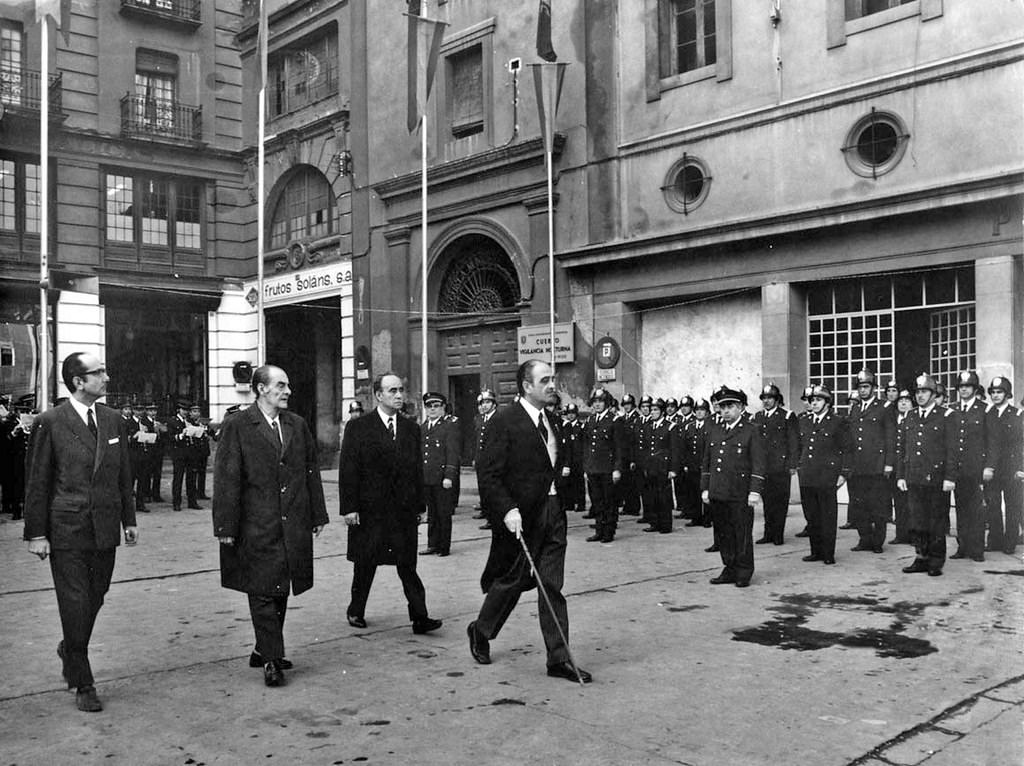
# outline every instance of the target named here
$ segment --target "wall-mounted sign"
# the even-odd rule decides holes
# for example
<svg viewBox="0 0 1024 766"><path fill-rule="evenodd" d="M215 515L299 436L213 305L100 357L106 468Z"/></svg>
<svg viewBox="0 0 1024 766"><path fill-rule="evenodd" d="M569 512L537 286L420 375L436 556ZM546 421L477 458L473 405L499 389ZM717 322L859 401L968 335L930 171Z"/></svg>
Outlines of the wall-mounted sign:
<svg viewBox="0 0 1024 766"><path fill-rule="evenodd" d="M550 361L551 355L551 338L550 325L521 326L518 331L518 360L519 364L531 359L537 359L541 361ZM555 363L572 363L574 359L574 326L572 322L555 324Z"/></svg>
<svg viewBox="0 0 1024 766"><path fill-rule="evenodd" d="M352 284L352 267L348 260L298 271L281 273L265 277L263 285L263 303L265 307L301 302L311 298L324 297L332 295L351 296ZM246 290L253 288L254 283L245 283Z"/></svg>
<svg viewBox="0 0 1024 766"><path fill-rule="evenodd" d="M616 370L613 368L606 368L608 369L599 368L597 371L597 382L610 382L616 380Z"/></svg>
<svg viewBox="0 0 1024 766"><path fill-rule="evenodd" d="M603 369L610 369L616 366L620 357L620 350L619 346L615 340L609 336L605 336L599 340L595 346L595 361L598 368Z"/></svg>

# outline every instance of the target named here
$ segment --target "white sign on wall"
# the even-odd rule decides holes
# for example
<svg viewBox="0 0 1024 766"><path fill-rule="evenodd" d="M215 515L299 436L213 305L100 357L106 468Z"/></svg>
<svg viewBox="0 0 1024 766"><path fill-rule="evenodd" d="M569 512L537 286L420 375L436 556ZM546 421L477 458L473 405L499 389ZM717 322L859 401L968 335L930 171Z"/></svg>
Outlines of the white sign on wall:
<svg viewBox="0 0 1024 766"><path fill-rule="evenodd" d="M530 359L536 359L547 362L551 357L551 332L550 325L521 326L518 331L518 363L521 364ZM555 363L574 363L574 324L570 323L554 324L555 336Z"/></svg>
<svg viewBox="0 0 1024 766"><path fill-rule="evenodd" d="M350 260L307 269L276 274L264 277L263 292L263 303L265 307L301 302L313 298L333 296L351 296L352 276L352 269ZM245 290L256 288L254 283L246 283Z"/></svg>

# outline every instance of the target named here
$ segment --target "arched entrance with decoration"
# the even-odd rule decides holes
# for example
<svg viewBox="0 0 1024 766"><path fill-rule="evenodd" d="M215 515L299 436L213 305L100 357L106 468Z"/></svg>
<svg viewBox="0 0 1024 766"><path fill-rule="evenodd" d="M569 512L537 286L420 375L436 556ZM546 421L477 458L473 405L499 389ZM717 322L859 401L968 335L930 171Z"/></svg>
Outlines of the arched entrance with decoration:
<svg viewBox="0 0 1024 766"><path fill-rule="evenodd" d="M521 251L512 236L492 222L464 222L436 243L427 291L434 297L434 324L439 363L438 377L462 426L464 457L470 456L477 394L485 388L493 389L501 405L510 402L516 393L517 341L523 295L524 273Z"/></svg>

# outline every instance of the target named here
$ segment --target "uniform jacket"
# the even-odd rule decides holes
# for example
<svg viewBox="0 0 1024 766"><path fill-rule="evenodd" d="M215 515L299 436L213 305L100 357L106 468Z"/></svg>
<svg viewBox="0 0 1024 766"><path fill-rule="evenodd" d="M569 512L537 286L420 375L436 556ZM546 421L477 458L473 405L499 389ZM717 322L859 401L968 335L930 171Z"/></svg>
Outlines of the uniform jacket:
<svg viewBox="0 0 1024 766"><path fill-rule="evenodd" d="M678 472L682 461L682 445L678 437L679 425L666 417L658 421L649 421L641 425L636 458L637 466L646 474L653 474L665 479L669 471Z"/></svg>
<svg viewBox="0 0 1024 766"><path fill-rule="evenodd" d="M414 422L399 415L395 417L396 435L393 440L375 409L347 424L342 444L339 469L340 510L343 515L358 511L361 523L348 527L347 559L369 563L414 565L416 561L418 515L424 511L423 477L420 427Z"/></svg>
<svg viewBox="0 0 1024 766"><path fill-rule="evenodd" d="M167 451L172 459L186 459L189 455L190 439L184 436L184 429L191 423L177 415L176 415L168 421L166 437Z"/></svg>
<svg viewBox="0 0 1024 766"><path fill-rule="evenodd" d="M686 423L680 435L682 441L681 468L688 476L699 477L702 469L703 456L706 444L710 419L706 418L702 420L693 417Z"/></svg>
<svg viewBox="0 0 1024 766"><path fill-rule="evenodd" d="M770 415L763 409L753 414L753 422L760 427L766 444L767 454L767 474L785 473L796 468L799 452L799 425L795 414L781 406L776 406Z"/></svg>
<svg viewBox="0 0 1024 766"><path fill-rule="evenodd" d="M565 456L559 452L554 467L538 428L522 405L517 403L501 410L488 421L482 452L478 456L476 470L482 502L492 526L492 540L488 559L481 578L481 587L485 593L495 578L508 570L518 557L521 549L517 540L505 527L503 520L509 509L519 508L525 536L533 529L547 500L552 482L561 472ZM545 414L546 426L554 432L556 444L561 441L557 419Z"/></svg>
<svg viewBox="0 0 1024 766"><path fill-rule="evenodd" d="M954 408L957 418L956 432L957 438L958 482L967 481L977 484L981 483L987 456L986 423L986 404L979 398L975 398L969 409L965 413L960 407L960 403Z"/></svg>
<svg viewBox="0 0 1024 766"><path fill-rule="evenodd" d="M564 451L562 463L570 468L570 475L582 475L583 471L584 449L584 442L585 436L583 423L578 419L572 422L564 421L561 425L561 447Z"/></svg>
<svg viewBox="0 0 1024 766"><path fill-rule="evenodd" d="M800 430L800 453L798 461L799 485L811 487L835 487L839 476L843 473L844 465L849 448L849 434L846 420L830 408L819 424L815 422L815 418L811 414L799 420Z"/></svg>
<svg viewBox="0 0 1024 766"><path fill-rule="evenodd" d="M955 481L958 470L957 447L958 419L954 411L934 406L926 417L918 407L908 413L902 424L901 451L897 465L897 478L905 479L909 484L941 487L943 480Z"/></svg>
<svg viewBox="0 0 1024 766"><path fill-rule="evenodd" d="M708 489L711 499L726 501L746 501L750 492L763 493L767 461L765 441L760 428L748 419L740 418L731 429L718 422L708 424L706 448L703 455L701 477L701 491Z"/></svg>
<svg viewBox="0 0 1024 766"><path fill-rule="evenodd" d="M233 546L220 546L221 583L223 587L258 595L286 595L290 589L296 595L313 587L313 527L328 523L315 442L304 419L286 409L278 414L282 438L278 438L258 407L254 405L225 418L222 428L214 465L213 523L215 536L236 538Z"/></svg>
<svg viewBox="0 0 1024 766"><path fill-rule="evenodd" d="M627 433L625 423L620 419L615 419L610 413L604 412L600 418L595 414L590 417L583 426L583 471L588 474L609 474L615 471L622 471L624 467L624 459L627 452Z"/></svg>
<svg viewBox="0 0 1024 766"><path fill-rule="evenodd" d="M132 489L132 475L127 437L119 413L103 405L93 405L99 434L95 439L69 401L37 416L29 441L24 514L24 539L46 537L54 549L112 549L120 544L122 527L136 526Z"/></svg>
<svg viewBox="0 0 1024 766"><path fill-rule="evenodd" d="M986 467L994 469L996 477L1002 479L1009 478L1022 467L1022 442L1024 438L1022 422L1018 409L1013 404L1008 404L1001 414L995 406L989 407L986 417L986 450L987 454Z"/></svg>
<svg viewBox="0 0 1024 766"><path fill-rule="evenodd" d="M882 475L886 466L895 467L896 451L896 435L895 422L890 410L886 408L877 398L870 400L865 410L859 401L852 404L847 417L850 442L850 451L846 462L851 475Z"/></svg>
<svg viewBox="0 0 1024 766"><path fill-rule="evenodd" d="M455 482L458 478L460 467L460 430L457 422L441 417L432 428L427 421L421 427L422 437L423 484L432 486L440 485L445 478Z"/></svg>
<svg viewBox="0 0 1024 766"><path fill-rule="evenodd" d="M624 414L621 421L623 425L624 433L624 446L623 465L628 468L632 464L636 463L636 442L639 429L644 420L638 409L634 409L630 413Z"/></svg>
<svg viewBox="0 0 1024 766"><path fill-rule="evenodd" d="M474 417L474 422L473 420L475 438L473 444L472 456L474 463L482 450L485 426L497 413L497 408L491 412L489 417L485 419L484 416L478 413Z"/></svg>

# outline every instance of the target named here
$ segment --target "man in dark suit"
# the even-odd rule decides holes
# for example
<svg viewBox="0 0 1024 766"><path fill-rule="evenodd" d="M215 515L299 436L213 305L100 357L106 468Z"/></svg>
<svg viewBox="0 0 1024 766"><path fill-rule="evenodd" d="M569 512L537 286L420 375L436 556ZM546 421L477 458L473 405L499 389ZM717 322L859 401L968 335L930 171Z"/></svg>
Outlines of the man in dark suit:
<svg viewBox="0 0 1024 766"><path fill-rule="evenodd" d="M427 417L422 429L422 456L424 491L428 518L428 543L423 555L449 556L451 547L452 519L455 508L455 487L461 466L459 444L460 436L458 423L449 420L445 415L446 398L441 393L429 392L423 396Z"/></svg>
<svg viewBox="0 0 1024 766"><path fill-rule="evenodd" d="M489 557L480 580L485 597L478 616L467 628L471 654L479 664L491 663L489 642L497 637L523 592L534 587L534 575L519 542L524 539L551 605L541 597L538 602L539 621L547 652L547 675L587 683L592 676L571 663L569 649L564 638L568 635L568 614L563 592L567 521L556 494L555 479L560 474L563 457L558 454L558 420L547 415L543 408L556 400L554 372L547 363L532 360L522 363L517 372L518 402L498 413L488 425L477 463L477 475L484 506L489 513L493 531Z"/></svg>
<svg viewBox="0 0 1024 766"><path fill-rule="evenodd" d="M837 490L847 481L844 469L849 440L847 422L832 410L833 393L826 385L814 385L809 392L808 399L810 406L809 416L800 420L800 453L798 461L798 471L801 501L807 525L811 553L802 560L812 562L820 561L827 565L835 565L835 549L837 529Z"/></svg>
<svg viewBox="0 0 1024 766"><path fill-rule="evenodd" d="M762 497L767 463L765 441L761 429L744 415L747 399L745 392L723 386L716 392L715 399L720 408L721 419L709 426L706 448L703 453L701 479L702 500L709 506L715 531L715 537L723 563L723 572L710 580L711 584L733 584L741 589L748 586L754 571L753 536L754 508L763 507Z"/></svg>
<svg viewBox="0 0 1024 766"><path fill-rule="evenodd" d="M857 400L851 402L847 419L849 434L849 454L846 461L849 469L849 500L847 517L854 521L859 533L859 542L852 550L882 553L887 524L891 511L889 477L893 474L896 456L895 420L891 412L877 397L875 388L876 380L873 371L865 369L857 374Z"/></svg>
<svg viewBox="0 0 1024 766"><path fill-rule="evenodd" d="M354 565L350 602L346 614L351 627L366 628L365 608L378 565L395 565L402 584L414 633L423 634L440 628L443 622L429 617L424 586L416 571L418 517L424 506L420 427L412 420L400 415L405 403L405 388L401 378L393 373L386 373L375 379L372 389L378 404L374 411L347 424L341 448L339 474L340 509L348 529L347 557Z"/></svg>
<svg viewBox="0 0 1024 766"><path fill-rule="evenodd" d="M96 404L105 394L109 379L101 361L90 353L74 352L62 362L62 378L72 398L36 418L29 446L24 535L29 552L50 561L64 637L57 648L68 687L77 687L76 704L81 711L97 712L103 709L96 693L87 649L98 612L109 587L122 528L126 544L133 545L139 540L132 500L132 478L128 441L116 411Z"/></svg>
<svg viewBox="0 0 1024 766"><path fill-rule="evenodd" d="M283 631L289 591L297 596L313 586L313 539L328 522L315 441L304 419L287 410L291 391L287 374L280 368L266 364L254 370L251 385L256 398L255 405L226 417L220 430L214 472L213 530L220 543L221 586L247 594L256 641L255 650L250 657L250 667L263 667L266 686L278 686L286 682L283 671L292 665L285 657Z"/></svg>

